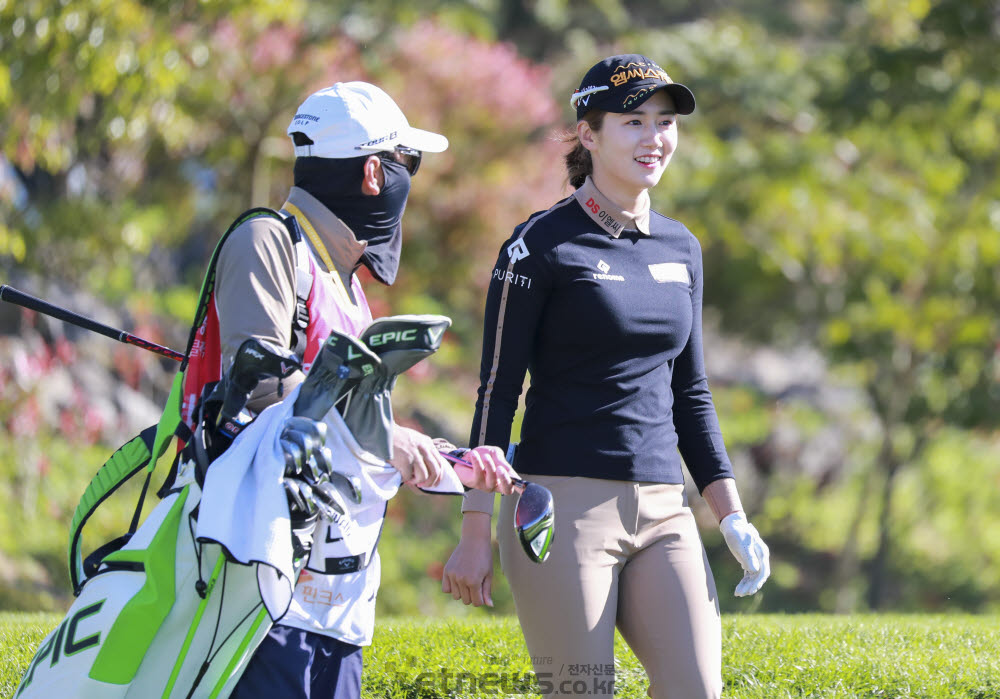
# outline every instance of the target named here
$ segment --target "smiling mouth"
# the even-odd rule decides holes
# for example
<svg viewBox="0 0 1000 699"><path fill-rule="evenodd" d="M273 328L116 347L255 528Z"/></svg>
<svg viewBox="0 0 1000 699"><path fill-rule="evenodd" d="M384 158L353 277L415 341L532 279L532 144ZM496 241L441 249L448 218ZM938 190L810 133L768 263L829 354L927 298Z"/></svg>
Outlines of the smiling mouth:
<svg viewBox="0 0 1000 699"><path fill-rule="evenodd" d="M648 156L639 156L634 159L641 164L652 165L657 163L661 160L660 156L650 155Z"/></svg>

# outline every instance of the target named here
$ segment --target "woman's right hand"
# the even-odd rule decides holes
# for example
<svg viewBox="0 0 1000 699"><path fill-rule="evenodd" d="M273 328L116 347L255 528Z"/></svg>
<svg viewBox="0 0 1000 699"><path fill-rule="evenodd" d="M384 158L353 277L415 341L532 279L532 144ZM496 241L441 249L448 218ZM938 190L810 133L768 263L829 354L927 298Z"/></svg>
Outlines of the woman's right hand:
<svg viewBox="0 0 1000 699"><path fill-rule="evenodd" d="M460 540L444 568L442 579L442 592L451 594L453 598L478 607L484 605L493 606L492 596L493 560L491 540L491 515L481 512L466 512L463 516L462 532Z"/></svg>

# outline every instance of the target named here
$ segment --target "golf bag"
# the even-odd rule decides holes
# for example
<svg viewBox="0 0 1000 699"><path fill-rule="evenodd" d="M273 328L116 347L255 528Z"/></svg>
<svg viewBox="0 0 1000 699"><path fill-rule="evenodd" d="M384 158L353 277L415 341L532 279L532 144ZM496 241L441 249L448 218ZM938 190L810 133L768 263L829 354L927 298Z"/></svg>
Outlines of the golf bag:
<svg viewBox="0 0 1000 699"><path fill-rule="evenodd" d="M270 209L254 209L241 214L218 243L205 276L185 355L159 422L124 445L98 470L78 504L70 526L69 571L76 599L63 621L43 640L16 693L16 697L77 697L228 696L246 660L269 630L272 621L263 603L263 589L275 579L273 572L257 575L265 566L241 564L231 558L220 545L195 539L204 466L199 479L192 449L198 404L192 398L197 393L207 398L222 369L194 359L218 355L219 347L206 346L205 331L214 312L215 271L221 246L237 226L258 215L278 218L289 230L298 253L304 248L293 223ZM82 556L82 529L96 509L128 480L146 470L141 493L128 533ZM170 470L157 493L162 499L139 527L143 504L158 462L168 453L172 454ZM299 270L299 284L307 294L311 279ZM298 318L300 331L304 331L307 319ZM302 288L295 292L304 307Z"/></svg>
<svg viewBox="0 0 1000 699"><path fill-rule="evenodd" d="M364 590L364 595L317 618L325 629L370 637L378 582L377 545L387 501L400 486L400 475L384 461L391 451L391 390L399 373L436 350L449 319L438 316L404 316L376 321L362 337L378 346L381 356L369 352L363 342L332 332L304 382L281 403L270 406L241 432L200 481L197 460L181 458L173 487L124 546L103 556L62 623L44 640L20 686L16 697L49 697L68 692L78 697L226 697L232 691L250 656L275 621L300 609L309 586L296 590L294 583L304 566L320 578L343 580L334 584L345 597ZM332 521L318 523L339 535L322 540L296 560L293 555L291 523L282 480L288 475L282 452L282 427L297 415L325 422L327 458L351 483L355 496ZM435 492L462 493L460 481L437 485Z"/></svg>
<svg viewBox="0 0 1000 699"><path fill-rule="evenodd" d="M17 691L16 697L227 697L246 661L272 625L260 597L257 567L231 562L219 545L195 541L194 528L202 492L194 479L165 496L124 546L104 557L100 571L89 578L61 624L43 641Z"/></svg>

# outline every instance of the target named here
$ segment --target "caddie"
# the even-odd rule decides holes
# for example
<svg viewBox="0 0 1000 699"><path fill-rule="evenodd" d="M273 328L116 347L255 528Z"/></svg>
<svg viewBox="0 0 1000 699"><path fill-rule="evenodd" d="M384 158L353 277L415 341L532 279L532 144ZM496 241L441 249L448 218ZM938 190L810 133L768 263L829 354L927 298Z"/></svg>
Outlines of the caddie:
<svg viewBox="0 0 1000 699"><path fill-rule="evenodd" d="M286 221L268 215L251 217L232 231L218 252L214 300L193 348L181 414L187 421L205 383L218 379L244 341L252 337L296 352L306 372L332 330L358 338L373 318L356 273L363 264L377 281L390 286L396 278L403 235L401 221L410 188L424 152L443 152L449 144L443 135L411 127L397 104L379 87L363 82L340 82L310 95L297 110L287 130L295 146L294 183L280 212ZM326 697L344 699L360 696L362 648L371 643L375 595L380 577L377 551L360 562L329 575L307 570L299 580L289 612L276 624L254 654L232 695L238 699L289 697ZM437 483L448 466L437 449L446 445L410 428L393 425L391 463L404 482L427 488ZM497 447L479 447L465 456L476 468L458 474L466 487L510 494L512 471ZM279 400L303 380L304 372L296 372L280 385L278 379L264 380L251 397L249 408L260 409ZM329 539L322 523L314 539Z"/></svg>

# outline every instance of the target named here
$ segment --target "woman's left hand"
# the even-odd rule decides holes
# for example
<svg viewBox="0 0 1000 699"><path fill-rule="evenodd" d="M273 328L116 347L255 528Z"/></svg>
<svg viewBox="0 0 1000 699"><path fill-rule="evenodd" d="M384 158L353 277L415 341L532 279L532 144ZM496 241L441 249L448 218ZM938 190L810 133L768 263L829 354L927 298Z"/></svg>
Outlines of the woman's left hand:
<svg viewBox="0 0 1000 699"><path fill-rule="evenodd" d="M517 474L506 460L503 450L498 447L483 445L467 451L462 455L462 459L470 464L472 468L466 467L455 463L455 471L459 478L466 487L492 492L498 492L504 495L511 495L513 484L511 478L516 478Z"/></svg>
<svg viewBox="0 0 1000 699"><path fill-rule="evenodd" d="M460 541L444 568L442 579L442 591L467 605L480 606L484 605L492 607L493 558L491 541L492 531L491 517L489 513L471 511L463 514L462 531Z"/></svg>
<svg viewBox="0 0 1000 699"><path fill-rule="evenodd" d="M738 597L751 595L759 591L770 574L769 557L769 550L754 526L750 524L743 512L738 510L724 517L720 523L720 529L730 550L745 571L744 578L737 584L734 595Z"/></svg>

